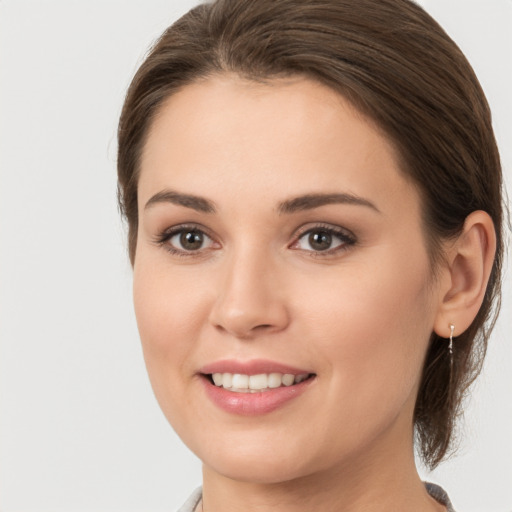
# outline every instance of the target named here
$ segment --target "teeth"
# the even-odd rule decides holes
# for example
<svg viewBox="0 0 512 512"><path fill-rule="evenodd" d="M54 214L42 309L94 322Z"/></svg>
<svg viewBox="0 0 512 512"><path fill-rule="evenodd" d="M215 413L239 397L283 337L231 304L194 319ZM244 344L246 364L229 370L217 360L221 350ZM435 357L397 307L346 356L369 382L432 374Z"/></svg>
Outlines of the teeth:
<svg viewBox="0 0 512 512"><path fill-rule="evenodd" d="M268 378L266 374L261 374L257 375L253 375L249 377L249 388L253 390L265 389L265 388L269 387L267 386Z"/></svg>
<svg viewBox="0 0 512 512"><path fill-rule="evenodd" d="M282 374L278 373L270 373L268 377L268 387L271 388L276 388L281 386L282 382Z"/></svg>
<svg viewBox="0 0 512 512"><path fill-rule="evenodd" d="M252 375L224 373L213 373L212 378L215 386L224 388L234 392L238 392L251 393L269 390L283 386L289 386L300 383L308 378L310 374L302 374L298 375L277 373Z"/></svg>
<svg viewBox="0 0 512 512"><path fill-rule="evenodd" d="M282 381L285 386L289 386L293 384L294 382L295 376L291 374L286 374L282 376Z"/></svg>
<svg viewBox="0 0 512 512"><path fill-rule="evenodd" d="M238 374L234 374L232 378L232 387L238 389L247 389L249 386L249 377L248 375Z"/></svg>
<svg viewBox="0 0 512 512"><path fill-rule="evenodd" d="M231 388L232 384L233 375L228 373L224 373L223 375L222 373L222 386L224 387Z"/></svg>
<svg viewBox="0 0 512 512"><path fill-rule="evenodd" d="M214 373L212 376L213 381L216 386L222 386L223 382L223 375L220 373Z"/></svg>

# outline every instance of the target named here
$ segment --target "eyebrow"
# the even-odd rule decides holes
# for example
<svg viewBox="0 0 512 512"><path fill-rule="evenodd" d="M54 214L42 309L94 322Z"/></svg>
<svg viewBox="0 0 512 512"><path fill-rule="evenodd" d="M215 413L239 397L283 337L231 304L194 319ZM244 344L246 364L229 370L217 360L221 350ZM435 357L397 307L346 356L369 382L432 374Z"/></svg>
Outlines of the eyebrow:
<svg viewBox="0 0 512 512"><path fill-rule="evenodd" d="M381 213L379 209L370 201L366 199L350 193L318 193L316 194L308 194L289 199L279 203L277 210L279 214L291 214L300 211L308 210L331 204L345 204L363 206L370 208L379 213ZM157 204L164 203L169 203L174 204L195 210L199 212L211 214L216 213L217 210L213 202L202 197L189 194L180 193L172 190L163 190L152 196L146 203L144 209L146 210Z"/></svg>
<svg viewBox="0 0 512 512"><path fill-rule="evenodd" d="M172 190L163 190L152 196L146 203L144 209L146 210L157 204L164 203L170 203L178 205L204 213L215 213L216 209L215 204L211 201L201 197L193 195L180 193Z"/></svg>
<svg viewBox="0 0 512 512"><path fill-rule="evenodd" d="M363 206L370 208L379 213L381 213L375 204L366 199L350 193L321 193L319 194L308 194L287 200L279 204L278 209L279 214L291 214L300 211L312 209L326 205L335 204L345 204Z"/></svg>

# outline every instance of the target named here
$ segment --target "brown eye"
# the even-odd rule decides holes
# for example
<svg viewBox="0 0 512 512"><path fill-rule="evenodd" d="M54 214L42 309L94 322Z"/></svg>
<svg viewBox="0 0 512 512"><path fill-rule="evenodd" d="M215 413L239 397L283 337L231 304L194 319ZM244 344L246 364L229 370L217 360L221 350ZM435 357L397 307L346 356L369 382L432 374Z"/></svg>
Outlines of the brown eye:
<svg viewBox="0 0 512 512"><path fill-rule="evenodd" d="M319 227L311 229L303 233L294 244L293 248L312 253L323 253L331 255L335 252L341 251L355 244L356 241L353 235L339 227L334 228L319 226Z"/></svg>
<svg viewBox="0 0 512 512"><path fill-rule="evenodd" d="M171 234L169 234L159 242L165 245L169 251L176 253L180 253L184 255L188 253L198 253L203 250L211 248L215 245L213 240L201 230L192 228L181 228L176 230Z"/></svg>
<svg viewBox="0 0 512 512"><path fill-rule="evenodd" d="M316 231L310 233L308 237L308 242L311 248L316 251L323 251L331 248L332 242L332 238L333 238L331 234L325 231Z"/></svg>
<svg viewBox="0 0 512 512"><path fill-rule="evenodd" d="M197 250L201 248L204 242L204 234L200 232L196 231L183 231L179 236L179 240L181 247L185 250L189 251L193 251Z"/></svg>

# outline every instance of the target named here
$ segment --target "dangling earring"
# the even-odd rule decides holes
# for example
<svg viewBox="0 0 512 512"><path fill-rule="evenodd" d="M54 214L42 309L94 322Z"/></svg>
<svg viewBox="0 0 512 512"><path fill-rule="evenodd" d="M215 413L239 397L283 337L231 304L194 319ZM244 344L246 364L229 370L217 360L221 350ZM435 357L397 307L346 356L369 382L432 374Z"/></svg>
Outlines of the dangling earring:
<svg viewBox="0 0 512 512"><path fill-rule="evenodd" d="M453 355L453 337L455 326L452 324L450 324L450 328L449 347L449 352L451 358Z"/></svg>

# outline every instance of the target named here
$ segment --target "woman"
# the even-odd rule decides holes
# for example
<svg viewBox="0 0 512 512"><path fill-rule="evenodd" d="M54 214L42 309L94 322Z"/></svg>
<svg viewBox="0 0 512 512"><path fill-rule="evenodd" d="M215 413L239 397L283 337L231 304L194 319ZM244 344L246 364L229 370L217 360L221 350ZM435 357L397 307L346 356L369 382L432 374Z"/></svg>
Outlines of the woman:
<svg viewBox="0 0 512 512"><path fill-rule="evenodd" d="M433 468L447 455L462 396L480 370L499 292L502 251L501 170L487 103L472 69L454 43L422 9L407 0L259 0L219 1L193 9L165 32L138 71L128 91L120 122L118 163L120 204L129 226L129 251L134 270L135 309L150 380L163 412L182 439L203 462L203 485L182 509L210 512L236 510L413 510L418 511L453 510L445 491L420 480L414 464L414 440L425 463Z"/></svg>

